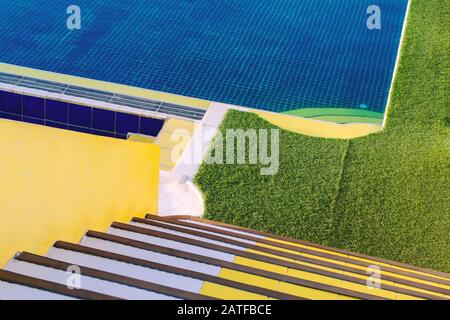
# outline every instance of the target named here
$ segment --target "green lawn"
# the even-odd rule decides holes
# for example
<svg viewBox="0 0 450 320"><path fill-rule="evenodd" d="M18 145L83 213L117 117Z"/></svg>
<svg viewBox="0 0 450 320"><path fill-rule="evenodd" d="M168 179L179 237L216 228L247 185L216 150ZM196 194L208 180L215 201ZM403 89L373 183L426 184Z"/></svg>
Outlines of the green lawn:
<svg viewBox="0 0 450 320"><path fill-rule="evenodd" d="M412 0L409 18L399 68L389 109L387 126L383 132L349 141L313 138L281 130L280 136L280 170L276 176L260 176L258 166L239 165L202 165L195 180L205 195L207 218L289 236L425 267L450 272L450 104L449 100L450 86L450 8L447 1L435 0ZM274 127L254 114L232 111L227 116L221 128L269 128Z"/></svg>

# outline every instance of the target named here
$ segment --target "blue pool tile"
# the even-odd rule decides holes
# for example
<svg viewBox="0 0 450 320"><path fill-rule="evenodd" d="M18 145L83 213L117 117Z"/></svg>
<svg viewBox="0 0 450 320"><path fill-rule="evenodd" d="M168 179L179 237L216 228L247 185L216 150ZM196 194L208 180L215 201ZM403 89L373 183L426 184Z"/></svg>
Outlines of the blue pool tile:
<svg viewBox="0 0 450 320"><path fill-rule="evenodd" d="M77 105L73 104L69 104L69 116L68 121L69 125L79 126L89 128L93 127L92 126L92 108L90 107Z"/></svg>
<svg viewBox="0 0 450 320"><path fill-rule="evenodd" d="M41 98L23 95L23 116L25 117L29 117L41 119L45 119L45 99Z"/></svg>
<svg viewBox="0 0 450 320"><path fill-rule="evenodd" d="M112 111L95 108L93 108L92 119L92 128L94 129L112 132L114 133L115 127L115 112Z"/></svg>
<svg viewBox="0 0 450 320"><path fill-rule="evenodd" d="M67 124L68 118L68 103L60 101L50 100L46 100L46 120L54 122L64 123Z"/></svg>
<svg viewBox="0 0 450 320"><path fill-rule="evenodd" d="M156 137L160 131L164 123L164 121L163 120L155 119L151 118L141 117L140 122L140 132L138 133L151 136Z"/></svg>
<svg viewBox="0 0 450 320"><path fill-rule="evenodd" d="M115 136L115 134L111 132L107 132L98 130L94 130L93 128L92 133L93 134L101 136L110 137L114 138Z"/></svg>
<svg viewBox="0 0 450 320"><path fill-rule="evenodd" d="M18 94L0 92L1 101L8 106L7 110L0 110L0 118L24 122L80 132L122 139L127 139L127 133L139 133L147 135L156 136L161 129L164 122L163 120L140 117L136 115L121 113L117 113L112 111L67 103L53 100L46 100L30 96L22 96Z"/></svg>
<svg viewBox="0 0 450 320"><path fill-rule="evenodd" d="M18 94L2 91L0 91L0 111L13 114L20 115L22 114L22 96Z"/></svg>
<svg viewBox="0 0 450 320"><path fill-rule="evenodd" d="M69 130L78 132L90 134L92 133L92 129L90 127L88 128L80 127L76 126L68 125L68 128Z"/></svg>
<svg viewBox="0 0 450 320"><path fill-rule="evenodd" d="M31 117L28 117L24 116L23 118L23 122L25 122L34 124L45 125L45 120L43 119L39 119Z"/></svg>
<svg viewBox="0 0 450 320"><path fill-rule="evenodd" d="M125 139L126 140L128 135L124 134L122 134L116 133L115 136L115 138L121 139Z"/></svg>
<svg viewBox="0 0 450 320"><path fill-rule="evenodd" d="M22 121L22 117L19 115L7 113L0 111L0 118L12 120L18 121Z"/></svg>
<svg viewBox="0 0 450 320"><path fill-rule="evenodd" d="M139 116L130 114L122 113L117 113L116 116L116 133L121 134L126 136L129 133L138 133L139 131Z"/></svg>
<svg viewBox="0 0 450 320"><path fill-rule="evenodd" d="M46 126L52 127L55 128L64 129L68 129L68 125L66 123L62 123L58 122L50 121L47 120L46 122Z"/></svg>

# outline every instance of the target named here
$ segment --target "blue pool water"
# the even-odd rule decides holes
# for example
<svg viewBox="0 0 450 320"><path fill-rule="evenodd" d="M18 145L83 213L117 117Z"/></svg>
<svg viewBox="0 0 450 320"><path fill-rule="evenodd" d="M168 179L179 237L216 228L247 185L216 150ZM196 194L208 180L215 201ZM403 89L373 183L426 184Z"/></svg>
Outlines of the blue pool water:
<svg viewBox="0 0 450 320"><path fill-rule="evenodd" d="M279 112L309 107L342 107L384 112L392 78L408 0L129 0L73 0L81 8L82 20L81 30L67 30L66 23L68 2L60 0L16 0L12 1L0 1L0 62L8 63L140 87L227 103ZM368 5L377 4L381 9L382 30L369 30L366 26Z"/></svg>

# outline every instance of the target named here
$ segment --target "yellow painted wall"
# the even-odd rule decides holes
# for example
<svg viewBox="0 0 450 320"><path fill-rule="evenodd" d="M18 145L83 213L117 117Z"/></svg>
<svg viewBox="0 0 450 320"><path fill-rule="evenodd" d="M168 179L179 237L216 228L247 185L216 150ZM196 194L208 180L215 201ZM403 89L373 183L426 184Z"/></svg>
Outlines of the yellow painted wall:
<svg viewBox="0 0 450 320"><path fill-rule="evenodd" d="M157 212L160 149L156 145L102 137L23 123L0 119L0 266L4 265L17 251L28 251L43 255L56 240L78 242L88 229L106 231L109 225L114 221L128 222L132 217Z"/></svg>

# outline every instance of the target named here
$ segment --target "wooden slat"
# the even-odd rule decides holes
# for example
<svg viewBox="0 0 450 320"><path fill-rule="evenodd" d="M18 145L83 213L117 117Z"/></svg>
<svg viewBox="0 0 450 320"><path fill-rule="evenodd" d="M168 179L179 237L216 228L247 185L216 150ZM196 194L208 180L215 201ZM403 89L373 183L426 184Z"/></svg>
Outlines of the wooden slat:
<svg viewBox="0 0 450 320"><path fill-rule="evenodd" d="M84 246L61 241L57 241L54 246L56 248L78 252L86 254L105 258L118 261L145 267L161 271L210 282L244 291L250 292L269 297L285 300L301 300L301 298L287 294L250 285L248 285L233 281L217 277L206 274L180 268L142 259L132 257Z"/></svg>
<svg viewBox="0 0 450 320"><path fill-rule="evenodd" d="M242 239L265 244L272 246L299 252L299 254L304 253L320 257L361 266L366 268L372 265L371 263L331 254L309 249L299 247L291 245L251 236L224 230L219 230L216 228L170 219L153 216L147 219L151 221L160 221L177 225L196 229L206 231L213 232ZM387 266L382 266L382 270L401 275L422 280L441 284L450 286L450 281L429 276L413 273Z"/></svg>
<svg viewBox="0 0 450 320"><path fill-rule="evenodd" d="M263 252L317 265L367 276L365 270L345 266L303 256L286 252L258 246L216 235L194 230L184 228L155 221L138 218L133 218L132 221L180 232L207 239L213 240ZM450 290L422 283L387 275L383 275L384 280L417 288L446 295L450 295ZM213 245L207 242L202 243L201 241L184 238L184 242L220 251L248 257L254 253L245 252L241 250L237 250L224 246ZM441 297L397 287L395 292L407 294L426 299L437 299ZM283 260L278 259L272 263L303 271L307 271L304 266ZM178 239L174 235L154 230L146 229L151 231L143 231L150 235L173 240ZM253 259L268 262L271 258L261 255L254 254ZM325 275L321 269L310 269L312 272ZM343 275L338 274L338 277ZM359 280L363 279L355 278Z"/></svg>
<svg viewBox="0 0 450 320"><path fill-rule="evenodd" d="M216 299L206 296L186 291L157 284L150 282L124 276L78 265L76 264L81 270L81 274L87 276L103 280L117 283L157 293L182 299L193 300L216 300ZM43 266L64 271L73 264L62 261L52 259L25 252L15 257L18 260Z"/></svg>
<svg viewBox="0 0 450 320"><path fill-rule="evenodd" d="M98 293L87 290L81 289L70 289L64 285L28 276L11 272L4 270L0 270L0 281L3 281L20 285L33 288L55 293L60 294L65 296L79 299L92 300L122 300L122 299L108 295Z"/></svg>
<svg viewBox="0 0 450 320"><path fill-rule="evenodd" d="M291 237L283 236L261 231L238 226L232 225L225 223L196 217L187 215L180 215L176 216L163 217L168 221L177 220L190 220L207 224L209 224L258 235L276 239L283 241L291 242L320 249L334 252L357 257L359 258L371 260L395 266L429 274L434 276L446 278L450 280L450 274L443 272L421 267L420 267L391 260L354 252L318 244L307 241L296 239ZM148 219L155 216L147 214Z"/></svg>

